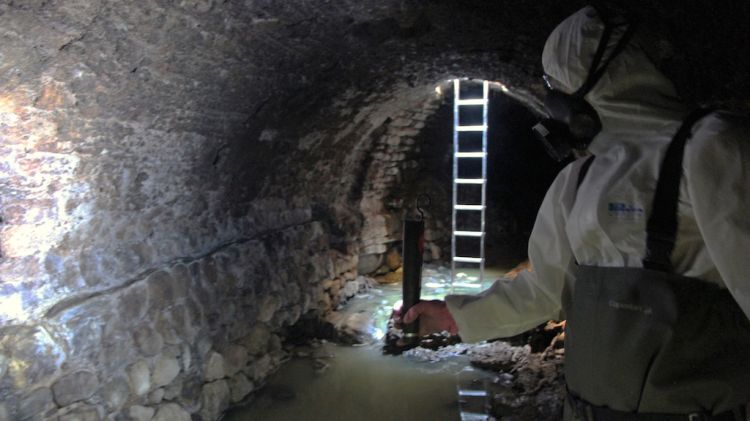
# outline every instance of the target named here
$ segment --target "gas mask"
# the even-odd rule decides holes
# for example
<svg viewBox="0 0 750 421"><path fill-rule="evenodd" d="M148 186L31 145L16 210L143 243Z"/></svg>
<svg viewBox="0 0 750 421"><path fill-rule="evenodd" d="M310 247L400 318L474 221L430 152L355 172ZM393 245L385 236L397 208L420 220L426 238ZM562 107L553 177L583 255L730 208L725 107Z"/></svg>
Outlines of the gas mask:
<svg viewBox="0 0 750 421"><path fill-rule="evenodd" d="M605 26L588 72L587 77L582 86L574 93L568 94L554 88L548 76L544 76L547 89L547 95L543 105L549 116L531 128L536 137L541 140L549 155L560 163L570 157L574 150L585 150L602 127L600 119L596 111L584 98L601 78L610 62L624 49L631 37L634 25L626 23L611 25L604 18ZM603 58L613 31L626 25L625 31L612 52L604 61Z"/></svg>

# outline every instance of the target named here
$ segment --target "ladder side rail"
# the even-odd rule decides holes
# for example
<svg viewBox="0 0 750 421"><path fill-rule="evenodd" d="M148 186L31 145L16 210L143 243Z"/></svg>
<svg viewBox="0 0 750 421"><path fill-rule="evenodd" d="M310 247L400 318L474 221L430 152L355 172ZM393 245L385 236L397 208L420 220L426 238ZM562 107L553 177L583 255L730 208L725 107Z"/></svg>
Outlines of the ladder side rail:
<svg viewBox="0 0 750 421"><path fill-rule="evenodd" d="M451 267L450 290L453 294L453 284L455 279L456 265L455 259L456 255L456 236L454 235L456 228L457 211L456 206L458 197L457 192L460 185L454 181L458 178L458 159L459 141L458 137L459 133L458 129L459 123L459 111L460 89L460 84L459 79L454 79L454 100L453 115L454 113L453 146L454 151L453 158L452 196L452 221L451 244Z"/></svg>
<svg viewBox="0 0 750 421"><path fill-rule="evenodd" d="M481 257L479 282L483 282L485 265L485 256L486 210L486 198L487 176L487 159L488 153L487 142L488 120L489 90L489 84L487 80L483 80L483 97L484 101L483 108L483 123L484 129L482 135L482 152L484 153L482 159L482 178L486 181L482 185L482 200L481 202L483 207L481 211L481 229L482 235L480 239L480 257Z"/></svg>

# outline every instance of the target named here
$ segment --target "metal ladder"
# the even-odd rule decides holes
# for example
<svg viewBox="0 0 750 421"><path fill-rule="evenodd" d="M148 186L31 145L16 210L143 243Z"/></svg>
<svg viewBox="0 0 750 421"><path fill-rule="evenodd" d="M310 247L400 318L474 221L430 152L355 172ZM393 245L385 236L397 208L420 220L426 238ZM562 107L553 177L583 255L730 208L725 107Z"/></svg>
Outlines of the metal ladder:
<svg viewBox="0 0 750 421"><path fill-rule="evenodd" d="M479 264L479 283L483 281L485 262L485 222L486 200L487 164L487 144L489 85L487 80L482 82L482 88L483 94L481 98L460 98L460 92L461 80L454 79L454 93L453 162L452 220L452 228L451 249L452 253L451 268L451 290L456 278L456 263ZM464 212L481 212L481 224L480 230L457 230L457 216L459 211ZM456 241L458 237L471 237L479 240L479 256L456 255ZM459 110L463 107L482 107L482 125L460 125L459 116ZM459 178L459 164L465 160L475 160L481 158L481 178ZM458 203L459 189L471 185L481 185L481 203ZM482 151L472 150L467 150L461 145L463 135L471 133L481 132Z"/></svg>

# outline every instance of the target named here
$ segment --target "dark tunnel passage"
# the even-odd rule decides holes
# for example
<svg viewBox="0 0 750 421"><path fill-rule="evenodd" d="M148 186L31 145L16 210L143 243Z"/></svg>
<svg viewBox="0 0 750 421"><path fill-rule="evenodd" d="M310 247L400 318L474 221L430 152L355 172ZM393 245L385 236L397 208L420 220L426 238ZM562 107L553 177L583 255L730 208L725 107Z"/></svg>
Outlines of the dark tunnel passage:
<svg viewBox="0 0 750 421"><path fill-rule="evenodd" d="M431 195L424 262L438 265L450 258L451 79L463 78L493 81L491 95L488 260L506 268L525 260L528 235L547 186L563 166L548 158L529 130L538 117L544 94L540 57L545 38L559 21L586 3L579 1L370 1L68 0L56 2L32 0L0 2L0 415L0 420L216 420L229 408L248 401L288 357L289 332L302 321L323 320L339 311L372 278L394 274L388 257L399 251L403 213L420 192ZM750 58L740 48L748 44L749 3L696 1L677 8L649 0L599 2L636 14L646 52L690 103L743 110L748 107Z"/></svg>

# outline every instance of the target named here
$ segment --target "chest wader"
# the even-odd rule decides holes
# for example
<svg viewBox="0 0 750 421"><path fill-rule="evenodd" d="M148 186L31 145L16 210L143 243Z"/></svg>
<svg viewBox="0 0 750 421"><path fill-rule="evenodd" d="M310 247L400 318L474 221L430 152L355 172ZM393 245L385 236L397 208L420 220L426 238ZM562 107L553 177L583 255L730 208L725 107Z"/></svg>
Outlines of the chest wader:
<svg viewBox="0 0 750 421"><path fill-rule="evenodd" d="M564 302L567 319L565 346L566 353L565 374L569 394L565 410L565 420L605 421L632 420L744 420L738 409L750 400L750 322L728 292L712 284L673 273L670 261L677 230L677 207L684 146L694 122L706 114L705 110L690 116L677 133L669 147L660 171L652 212L647 225L647 251L642 268L613 268L576 265Z"/></svg>

